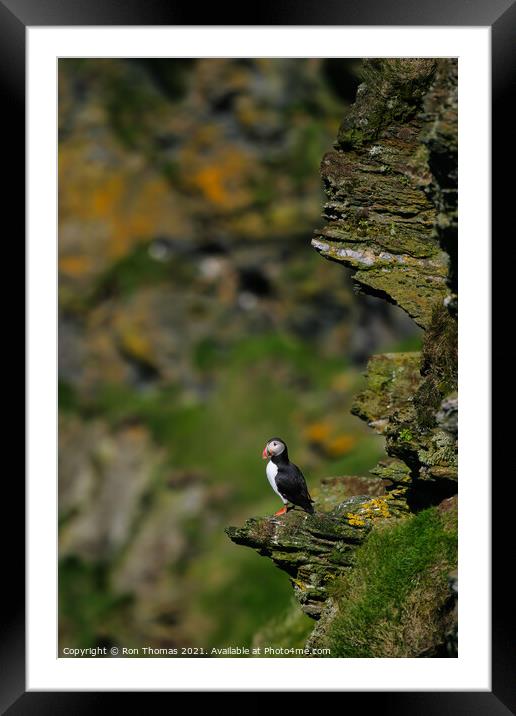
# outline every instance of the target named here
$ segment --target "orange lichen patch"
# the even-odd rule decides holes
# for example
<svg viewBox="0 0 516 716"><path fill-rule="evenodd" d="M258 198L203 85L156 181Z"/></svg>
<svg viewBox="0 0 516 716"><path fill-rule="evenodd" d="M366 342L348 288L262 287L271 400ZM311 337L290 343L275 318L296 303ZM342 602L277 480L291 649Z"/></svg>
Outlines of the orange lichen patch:
<svg viewBox="0 0 516 716"><path fill-rule="evenodd" d="M163 219L169 218L171 224L176 229L179 222L176 211L171 202L171 192L166 180L156 176L143 183L134 196L130 185L123 199L113 211L111 218L112 233L110 240L110 254L114 259L122 256L138 241L166 230L167 226L163 224Z"/></svg>
<svg viewBox="0 0 516 716"><path fill-rule="evenodd" d="M163 178L156 176L143 181L143 176L107 176L104 182L100 181L90 194L84 194L83 211L89 218L93 217L106 223L108 230L109 241L106 254L113 259L120 258L140 240L159 232L158 223L163 214L170 214L170 188Z"/></svg>
<svg viewBox="0 0 516 716"><path fill-rule="evenodd" d="M88 206L88 218L104 218L112 215L114 210L120 202L124 188L124 178L119 174L106 175L104 180L97 185L89 196L86 196L86 206Z"/></svg>
<svg viewBox="0 0 516 716"><path fill-rule="evenodd" d="M91 269L91 265L92 263L90 258L84 255L77 256L64 256L59 259L59 271L62 273L75 278L87 274Z"/></svg>
<svg viewBox="0 0 516 716"><path fill-rule="evenodd" d="M190 177L189 182L193 188L201 193L203 197L218 208L226 211L241 208L247 205L251 199L250 191L246 187L252 167L252 160L247 154L234 147L222 152L216 152L207 163L194 170Z"/></svg>
<svg viewBox="0 0 516 716"><path fill-rule="evenodd" d="M319 443L327 440L330 436L332 429L331 425L326 422L318 422L310 425L306 427L304 432L306 437L310 442Z"/></svg>
<svg viewBox="0 0 516 716"><path fill-rule="evenodd" d="M304 434L307 440L328 456L334 458L347 454L354 446L356 442L355 436L348 434L341 434L335 435L334 429L330 423L325 421L312 424L305 428Z"/></svg>
<svg viewBox="0 0 516 716"><path fill-rule="evenodd" d="M59 154L59 241L61 254L64 258L63 272L87 278L104 270L109 263L123 257L139 243L161 234L176 234L187 235L190 229L190 218L184 205L184 200L174 193L166 178L146 164L145 159L140 154L123 152L108 135L101 135L98 141L97 152L92 154L91 144L78 138L62 143ZM75 260L69 261L68 256L73 256Z"/></svg>
<svg viewBox="0 0 516 716"><path fill-rule="evenodd" d="M202 169L194 176L192 180L204 194L206 198L214 203L223 205L228 203L227 189L224 185L224 170L223 166L212 165Z"/></svg>
<svg viewBox="0 0 516 716"><path fill-rule="evenodd" d="M342 434L326 442L324 446L327 453L332 457L339 457L345 455L353 448L356 443L356 438L352 435Z"/></svg>

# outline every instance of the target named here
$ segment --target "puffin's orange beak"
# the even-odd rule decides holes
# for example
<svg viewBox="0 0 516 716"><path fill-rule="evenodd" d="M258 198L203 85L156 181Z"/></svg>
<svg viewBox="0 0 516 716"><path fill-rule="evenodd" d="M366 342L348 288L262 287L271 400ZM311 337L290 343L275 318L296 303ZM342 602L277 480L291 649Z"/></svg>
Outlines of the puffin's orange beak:
<svg viewBox="0 0 516 716"><path fill-rule="evenodd" d="M268 459L269 456L267 450L267 446L264 447L262 454L262 459Z"/></svg>

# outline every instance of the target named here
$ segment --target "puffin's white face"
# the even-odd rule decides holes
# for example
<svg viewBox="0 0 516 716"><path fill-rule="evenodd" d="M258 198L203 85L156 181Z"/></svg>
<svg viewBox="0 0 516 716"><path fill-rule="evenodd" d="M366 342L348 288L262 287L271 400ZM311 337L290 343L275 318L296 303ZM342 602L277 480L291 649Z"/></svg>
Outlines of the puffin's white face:
<svg viewBox="0 0 516 716"><path fill-rule="evenodd" d="M285 443L279 439L274 438L267 442L262 454L263 459L267 459L271 457L280 455L285 449Z"/></svg>

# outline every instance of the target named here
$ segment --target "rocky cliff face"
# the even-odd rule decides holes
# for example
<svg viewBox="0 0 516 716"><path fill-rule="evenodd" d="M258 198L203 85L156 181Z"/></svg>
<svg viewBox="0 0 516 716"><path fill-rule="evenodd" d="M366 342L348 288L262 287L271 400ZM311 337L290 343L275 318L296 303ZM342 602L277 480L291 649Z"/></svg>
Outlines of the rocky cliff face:
<svg viewBox="0 0 516 716"><path fill-rule="evenodd" d="M330 146L347 100L337 92L328 75L347 63L314 59L207 59L191 60L62 59L59 64L59 281L60 459L59 482L61 644L87 647L102 644L164 646L242 643L290 592L282 577L249 552L234 549L223 534L223 525L240 521L267 496L257 479L256 436L270 434L269 415L289 425L304 447L303 464L327 474L330 465L354 453L369 467L381 442L343 411L356 379L353 368L342 365L342 354L361 361L377 347L414 334L414 327L402 312L372 299L356 300L346 275L307 248L306 235L319 219L322 192L316 170L323 152ZM234 618L255 582L269 579L261 601L241 621Z"/></svg>
<svg viewBox="0 0 516 716"><path fill-rule="evenodd" d="M327 197L323 212L328 223L316 233L311 245L324 257L352 269L357 289L401 306L425 332L422 352L375 355L369 362L364 390L356 397L352 411L385 438L386 456L373 471L373 483L350 488L344 477L319 486L314 517L293 510L284 517L253 518L240 527L227 529L231 540L255 548L289 574L296 596L306 614L320 621L308 641L309 646L331 644L332 656L456 656L455 580L447 580L456 563L457 430L457 271L456 267L457 191L457 62L451 59L366 60L356 102L346 114L333 149L322 159L321 172Z"/></svg>

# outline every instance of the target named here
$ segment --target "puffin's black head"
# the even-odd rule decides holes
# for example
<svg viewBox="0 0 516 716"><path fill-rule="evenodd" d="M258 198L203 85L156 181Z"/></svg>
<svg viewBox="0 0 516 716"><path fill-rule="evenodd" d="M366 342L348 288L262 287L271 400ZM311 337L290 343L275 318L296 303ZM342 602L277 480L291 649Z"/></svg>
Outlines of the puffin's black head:
<svg viewBox="0 0 516 716"><path fill-rule="evenodd" d="M272 457L276 457L282 454L287 452L287 448L286 444L282 439L278 438L272 438L268 440L262 454L262 459L268 459Z"/></svg>

